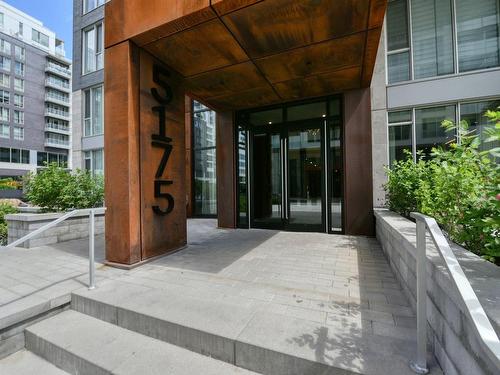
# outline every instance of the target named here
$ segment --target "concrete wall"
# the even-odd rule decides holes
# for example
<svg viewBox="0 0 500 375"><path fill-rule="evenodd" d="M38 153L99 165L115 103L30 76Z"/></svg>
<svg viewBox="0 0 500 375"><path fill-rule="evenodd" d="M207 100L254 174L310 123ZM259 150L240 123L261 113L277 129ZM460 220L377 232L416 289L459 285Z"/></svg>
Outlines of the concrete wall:
<svg viewBox="0 0 500 375"><path fill-rule="evenodd" d="M434 245L429 237L427 245L427 304L428 338L430 346L446 375L491 375L500 373L500 368L495 368L479 345L479 339L474 330L458 291ZM415 223L387 210L375 210L377 237L392 268L411 304L415 309L416 301L416 244ZM456 245L451 245L455 254L466 274L497 333L500 332L500 268Z"/></svg>
<svg viewBox="0 0 500 375"><path fill-rule="evenodd" d="M36 237L26 242L20 247L29 248L54 244L88 237L89 219L87 215L80 215L69 219L48 230ZM22 214L13 214L5 216L8 227L8 244L59 218L63 214L59 213L35 214L24 213ZM95 235L104 233L105 220L104 215L96 215L95 220Z"/></svg>

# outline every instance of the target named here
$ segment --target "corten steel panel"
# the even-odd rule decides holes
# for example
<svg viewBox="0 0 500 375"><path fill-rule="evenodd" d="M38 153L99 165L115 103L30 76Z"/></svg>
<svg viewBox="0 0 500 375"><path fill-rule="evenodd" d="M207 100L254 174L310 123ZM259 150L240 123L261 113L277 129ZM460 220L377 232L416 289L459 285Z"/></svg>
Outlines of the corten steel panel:
<svg viewBox="0 0 500 375"><path fill-rule="evenodd" d="M222 228L236 228L236 172L235 149L235 129L233 121L233 112L217 112L216 131L216 138L217 146L216 150L217 176L217 198L218 226Z"/></svg>
<svg viewBox="0 0 500 375"><path fill-rule="evenodd" d="M363 63L363 55L366 33L362 32L354 35L321 43L258 59L255 60L255 63L270 82L275 83L309 76L355 66L361 66Z"/></svg>
<svg viewBox="0 0 500 375"><path fill-rule="evenodd" d="M161 199L155 198L155 175L164 154L164 149L152 146L152 136L159 133L159 114L152 111L153 107L160 106L151 93L151 88L156 88L163 94L163 89L153 82L153 64L162 64L141 48L140 61L140 141L141 149L140 153L141 171L141 220L142 256L143 260L167 253L183 246L187 241L186 216L185 132L185 95L179 79L172 75L168 82L173 92L173 99L170 103L165 105L166 111L166 136L172 139L172 150L165 170L159 179L173 181L172 185L164 187L160 191L170 193L174 199L175 205L173 211L164 216L156 214L153 210L153 206L159 206L163 211L168 205Z"/></svg>
<svg viewBox="0 0 500 375"><path fill-rule="evenodd" d="M145 46L147 50L185 77L201 73L249 60L247 56L220 20L216 19L204 23L190 29L152 43Z"/></svg>
<svg viewBox="0 0 500 375"><path fill-rule="evenodd" d="M106 48L125 40L132 39L140 46L165 36L173 34L216 17L209 0L114 0L106 4L105 15L106 32L105 43Z"/></svg>
<svg viewBox="0 0 500 375"><path fill-rule="evenodd" d="M260 87L271 89L270 85L262 76L253 63L249 62L245 62L240 64L234 65L192 77L186 80L186 88L192 93L200 97L209 98L216 95L221 96L238 94L243 91L249 90Z"/></svg>
<svg viewBox="0 0 500 375"><path fill-rule="evenodd" d="M272 1L264 1L229 14L222 16L223 20L252 59L273 54L278 52L319 42L362 31L367 27L369 12L369 0L312 0L274 0Z"/></svg>
<svg viewBox="0 0 500 375"><path fill-rule="evenodd" d="M360 83L361 67L354 67L328 73L304 78L299 78L294 80L276 83L275 87L281 98L288 100L296 100L304 98L321 96L327 93L336 93L360 87Z"/></svg>
<svg viewBox="0 0 500 375"><path fill-rule="evenodd" d="M152 53L175 71L186 77L192 78L188 84L187 93L219 110L233 110L285 101L295 98L326 95L352 88L369 87L387 0L228 0L196 1L152 0L147 7L141 2L134 0L113 0L106 7L106 25L107 45L129 38ZM359 68L359 77L353 77L354 68ZM337 77L340 82L333 82Z"/></svg>
<svg viewBox="0 0 500 375"><path fill-rule="evenodd" d="M140 125L139 116L139 51L132 43L124 42L106 50L105 65L105 141L106 156L105 160L106 206L108 207L106 215L106 259L111 262L126 264L132 264L141 260L140 213L140 188L139 129Z"/></svg>
<svg viewBox="0 0 500 375"><path fill-rule="evenodd" d="M348 91L344 95L344 145L345 175L344 179L345 209L345 233L352 235L374 235L373 197L372 186L372 159L371 118L370 89Z"/></svg>

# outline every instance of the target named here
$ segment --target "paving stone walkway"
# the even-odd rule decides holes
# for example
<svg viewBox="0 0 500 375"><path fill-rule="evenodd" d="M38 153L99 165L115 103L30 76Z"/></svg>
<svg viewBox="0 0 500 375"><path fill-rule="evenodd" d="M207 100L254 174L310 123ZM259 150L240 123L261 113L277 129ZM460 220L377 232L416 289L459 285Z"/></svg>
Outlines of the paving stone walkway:
<svg viewBox="0 0 500 375"><path fill-rule="evenodd" d="M86 296L113 300L117 304L135 304L147 310L146 295L156 296L151 305L152 311L167 310L183 319L193 318L193 324L200 324L199 316L207 315L202 328L227 330L231 320L216 304L231 306L248 314L248 319L234 326L235 337L247 342L259 342L277 352L295 353L301 358L361 373L408 374L407 361L414 355L416 331L415 317L375 238L258 230L221 230L215 228L216 220L194 219L188 223L188 248L127 272L99 265L97 274L98 288L96 292L84 290L87 280L87 241L81 240L50 247L10 250L0 254L0 318L20 312L33 301L69 300L69 294L78 288ZM173 301L176 297L190 299L179 303L201 302L187 311L173 311L172 307L159 305L159 300ZM99 261L103 259L103 238L96 240ZM214 311L198 311L203 306ZM433 373L439 373L436 365Z"/></svg>

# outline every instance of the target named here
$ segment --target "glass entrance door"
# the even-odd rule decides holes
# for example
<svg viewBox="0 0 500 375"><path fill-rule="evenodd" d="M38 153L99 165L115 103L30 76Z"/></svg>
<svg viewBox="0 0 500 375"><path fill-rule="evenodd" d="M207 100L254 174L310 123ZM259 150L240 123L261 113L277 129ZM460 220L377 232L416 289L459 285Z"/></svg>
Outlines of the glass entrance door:
<svg viewBox="0 0 500 375"><path fill-rule="evenodd" d="M252 136L253 150L252 154L253 176L253 211L253 227L279 229L307 231L324 231L324 217L323 213L325 205L323 141L323 129L318 125L306 127L302 126L294 127L277 126L274 131L255 131Z"/></svg>
<svg viewBox="0 0 500 375"><path fill-rule="evenodd" d="M324 179L324 175L323 138L323 133L320 126L315 127L303 128L292 130L288 130L287 139L287 186L286 190L289 204L286 225L287 223L288 229L299 230L324 231L324 223L323 211L325 198Z"/></svg>

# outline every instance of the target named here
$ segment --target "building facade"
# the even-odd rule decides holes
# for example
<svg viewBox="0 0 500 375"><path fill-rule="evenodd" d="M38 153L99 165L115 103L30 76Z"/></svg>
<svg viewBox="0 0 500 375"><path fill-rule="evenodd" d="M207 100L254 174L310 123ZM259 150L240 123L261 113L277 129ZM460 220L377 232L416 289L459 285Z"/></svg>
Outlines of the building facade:
<svg viewBox="0 0 500 375"><path fill-rule="evenodd" d="M443 120L448 119L458 123L463 120L484 139L484 129L490 125L484 115L488 109L497 109L500 105L500 35L499 31L500 5L499 0L389 0L383 36L381 40L372 85L372 110L374 206L384 205L384 192L382 186L385 181L384 166L406 157L406 150L415 157L428 157L432 147L445 144L456 136L451 133L446 133L440 125ZM485 143L481 147L485 149L495 145Z"/></svg>
<svg viewBox="0 0 500 375"><path fill-rule="evenodd" d="M108 261L130 265L184 245L186 216L216 216L221 227L261 228L373 235L373 208L384 205L385 166L405 157L429 157L431 147L444 144L454 137L440 128L442 120L466 121L481 134L487 125L483 113L500 105L499 0L480 0L473 5L467 0L406 0L343 2L333 6L327 1L285 2L279 0L238 2L223 0L172 9L164 2L152 2L147 10L131 0L113 0L103 7L103 2L75 0L74 99L73 164L101 173L106 164Z"/></svg>
<svg viewBox="0 0 500 375"><path fill-rule="evenodd" d="M18 177L44 166L48 163L56 163L70 167L71 139L71 61L65 57L64 42L57 38L55 33L43 26L41 22L0 0L0 177Z"/></svg>
<svg viewBox="0 0 500 375"><path fill-rule="evenodd" d="M104 105L103 101L104 87L104 48L104 1L98 0L73 0L73 39L74 43L73 62L73 132L73 167L88 170L95 174L104 174Z"/></svg>

